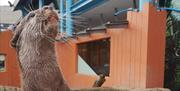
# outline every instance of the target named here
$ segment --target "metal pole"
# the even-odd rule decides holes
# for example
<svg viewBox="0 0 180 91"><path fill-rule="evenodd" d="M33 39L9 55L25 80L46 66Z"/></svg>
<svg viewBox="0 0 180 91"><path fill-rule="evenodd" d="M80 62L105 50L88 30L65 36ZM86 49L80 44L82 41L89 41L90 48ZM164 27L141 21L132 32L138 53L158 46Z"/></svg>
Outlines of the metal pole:
<svg viewBox="0 0 180 91"><path fill-rule="evenodd" d="M42 8L44 4L44 0L39 0L39 8Z"/></svg>
<svg viewBox="0 0 180 91"><path fill-rule="evenodd" d="M139 0L139 11L142 11L143 7L144 4L147 3L152 2L152 0Z"/></svg>
<svg viewBox="0 0 180 91"><path fill-rule="evenodd" d="M66 0L66 32L68 36L72 36L73 30L73 24L72 19L71 8L73 1L71 0Z"/></svg>
<svg viewBox="0 0 180 91"><path fill-rule="evenodd" d="M64 12L64 0L60 0L60 5L59 3L60 7L60 32L63 33L64 31L64 16L63 18Z"/></svg>

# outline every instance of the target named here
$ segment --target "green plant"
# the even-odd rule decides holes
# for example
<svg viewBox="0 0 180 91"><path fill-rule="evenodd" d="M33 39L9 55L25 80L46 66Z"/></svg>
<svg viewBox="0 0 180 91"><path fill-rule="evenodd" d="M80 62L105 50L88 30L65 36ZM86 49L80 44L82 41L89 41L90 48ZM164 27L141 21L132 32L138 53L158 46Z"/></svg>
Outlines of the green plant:
<svg viewBox="0 0 180 91"><path fill-rule="evenodd" d="M166 35L167 33L166 40L166 51L165 68L165 87L169 88L173 91L180 91L180 18L179 20L180 13L176 13L172 11L168 11L167 22L167 30ZM177 0L167 0L166 4L166 8L167 7L179 8L180 9L179 7L176 7L179 1ZM176 6L174 5L175 3L176 5Z"/></svg>

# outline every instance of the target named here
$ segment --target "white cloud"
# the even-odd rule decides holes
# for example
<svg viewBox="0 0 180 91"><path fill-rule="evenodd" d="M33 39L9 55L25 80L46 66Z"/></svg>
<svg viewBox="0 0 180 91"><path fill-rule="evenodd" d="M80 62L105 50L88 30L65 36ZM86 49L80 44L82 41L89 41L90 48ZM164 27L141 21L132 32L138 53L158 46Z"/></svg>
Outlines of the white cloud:
<svg viewBox="0 0 180 91"><path fill-rule="evenodd" d="M9 5L8 1L9 1L13 4L15 0L4 0L0 0L0 6L9 6Z"/></svg>

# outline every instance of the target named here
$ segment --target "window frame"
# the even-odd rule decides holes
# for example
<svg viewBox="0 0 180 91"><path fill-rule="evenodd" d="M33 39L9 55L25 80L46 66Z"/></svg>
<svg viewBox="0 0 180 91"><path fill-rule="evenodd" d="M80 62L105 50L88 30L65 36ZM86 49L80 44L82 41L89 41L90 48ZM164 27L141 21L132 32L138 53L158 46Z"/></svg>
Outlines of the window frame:
<svg viewBox="0 0 180 91"><path fill-rule="evenodd" d="M2 54L5 58L5 59L1 61L4 61L4 67L3 68L5 69L1 70L0 69L0 73L5 72L6 72L6 64L7 54L4 53L0 53L0 57Z"/></svg>

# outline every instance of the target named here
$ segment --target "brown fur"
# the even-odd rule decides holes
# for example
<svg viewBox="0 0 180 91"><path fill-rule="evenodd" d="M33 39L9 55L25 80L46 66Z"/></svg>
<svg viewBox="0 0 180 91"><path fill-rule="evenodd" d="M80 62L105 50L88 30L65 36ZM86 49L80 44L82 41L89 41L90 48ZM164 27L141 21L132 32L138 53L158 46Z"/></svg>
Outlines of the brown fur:
<svg viewBox="0 0 180 91"><path fill-rule="evenodd" d="M21 21L16 28L14 35L11 42L11 45L17 49L17 51L20 63L22 74L21 73L22 79L22 87L23 91L70 91L69 87L66 84L61 73L57 63L55 54L54 43L51 42L50 39L55 39L56 36L58 31L58 16L54 10L53 11L52 7L47 6L45 7L31 12L23 19Z"/></svg>

